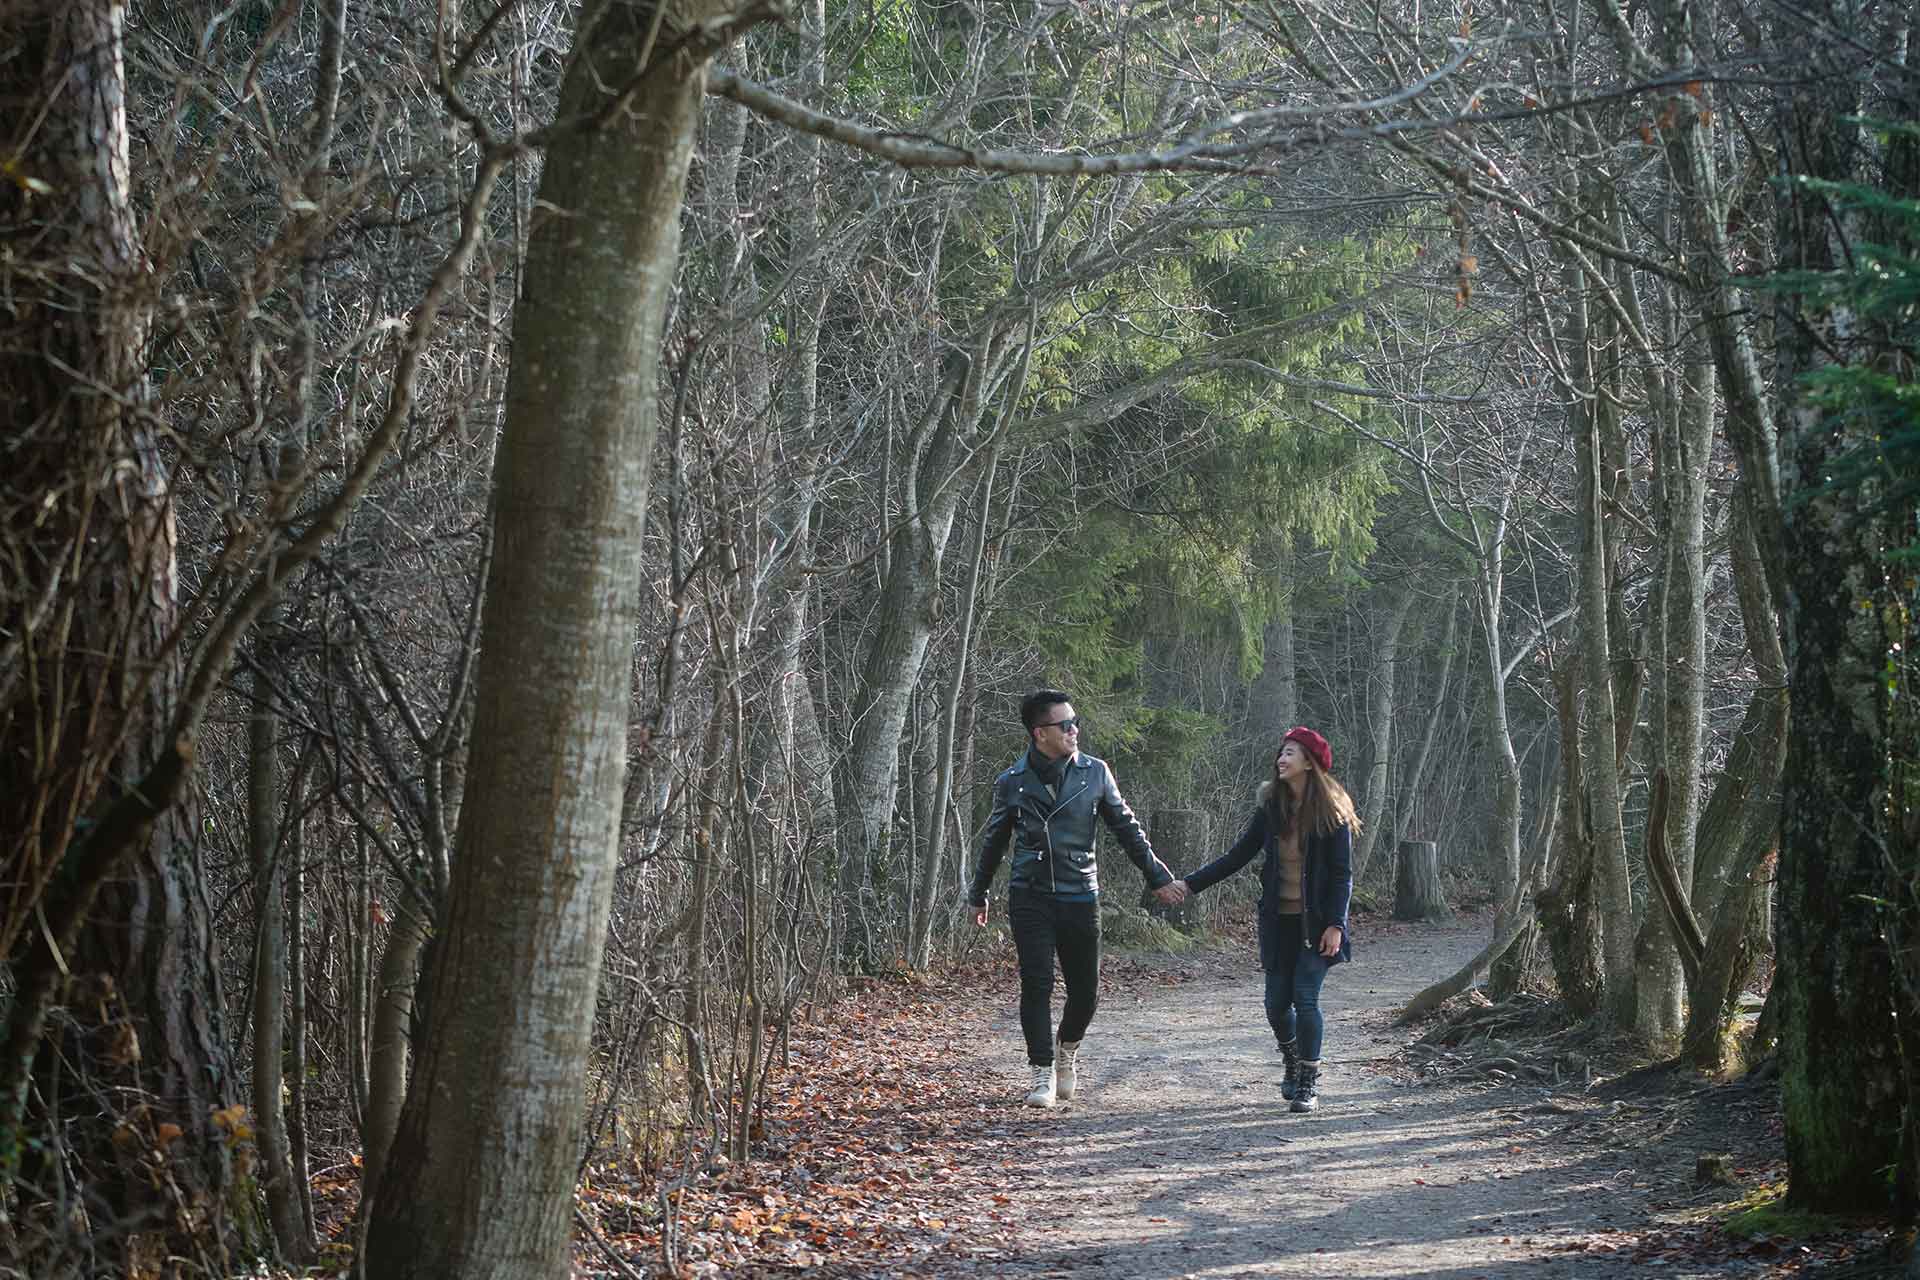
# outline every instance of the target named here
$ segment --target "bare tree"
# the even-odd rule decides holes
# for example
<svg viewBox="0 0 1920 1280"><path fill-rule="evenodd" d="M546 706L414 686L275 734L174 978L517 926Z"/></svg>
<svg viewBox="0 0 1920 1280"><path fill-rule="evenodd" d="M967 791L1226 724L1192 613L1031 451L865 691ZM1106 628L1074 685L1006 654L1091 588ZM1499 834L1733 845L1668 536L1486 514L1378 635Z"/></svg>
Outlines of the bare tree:
<svg viewBox="0 0 1920 1280"><path fill-rule="evenodd" d="M258 1225L190 1208L222 1204L236 1177L220 1121L238 1127L205 901L196 882L190 818L178 810L193 762L191 728L178 713L185 679L179 650L173 488L147 389L145 358L153 316L152 269L133 213L121 5L89 3L16 5L0 23L11 56L0 71L11 179L0 191L0 220L6 227L5 383L9 388L0 502L5 562L0 673L0 817L9 886L0 933L14 957L5 1060L0 1193L84 1205L89 1213L129 1223L118 1247L130 1268L169 1254L220 1264ZM22 1165L30 1090L48 1123L72 1113L85 1117L68 1132L70 1159ZM93 1012L56 1037L42 1039L53 1007L78 994ZM37 1264L52 1270L73 1264L57 1235ZM84 958L79 991L68 989L68 958ZM81 1187L59 1185L72 1168L86 1171ZM22 948L14 948L30 920L40 921Z"/></svg>
<svg viewBox="0 0 1920 1280"><path fill-rule="evenodd" d="M594 11L577 34L542 179L541 205L550 212L531 235L497 474L497 528L482 635L466 796L411 1088L368 1230L368 1274L381 1277L560 1273L565 1270L585 1066L614 877L625 763L631 639L640 603L642 531L654 431L654 382L685 179L707 62L735 15L723 8L671 13L649 4L610 3ZM517 141L493 143L483 170L497 170Z"/></svg>

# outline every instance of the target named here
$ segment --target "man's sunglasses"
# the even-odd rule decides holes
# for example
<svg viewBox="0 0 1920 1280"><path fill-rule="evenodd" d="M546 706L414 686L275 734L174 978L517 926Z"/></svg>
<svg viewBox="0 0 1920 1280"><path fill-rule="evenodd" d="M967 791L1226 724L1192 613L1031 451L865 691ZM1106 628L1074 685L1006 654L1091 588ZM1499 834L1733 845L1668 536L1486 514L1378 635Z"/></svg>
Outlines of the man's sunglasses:
<svg viewBox="0 0 1920 1280"><path fill-rule="evenodd" d="M1076 731L1080 724L1080 718L1077 716L1053 722L1045 722L1041 727L1053 727L1064 733Z"/></svg>

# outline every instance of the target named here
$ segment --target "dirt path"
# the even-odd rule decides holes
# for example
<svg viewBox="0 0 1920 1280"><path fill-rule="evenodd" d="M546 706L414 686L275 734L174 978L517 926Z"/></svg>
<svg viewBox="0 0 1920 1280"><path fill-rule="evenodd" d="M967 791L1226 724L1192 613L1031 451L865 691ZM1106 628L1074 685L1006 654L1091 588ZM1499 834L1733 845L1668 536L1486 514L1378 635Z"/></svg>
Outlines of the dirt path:
<svg viewBox="0 0 1920 1280"><path fill-rule="evenodd" d="M1412 1036L1388 1019L1418 989L1456 969L1485 942L1485 924L1401 928L1359 943L1356 962L1333 970L1323 996L1328 1025L1322 1108L1310 1116L1289 1115L1277 1089L1281 1068L1261 1012L1260 975L1251 955L1193 962L1177 983L1106 996L1082 1053L1082 1096L1053 1113L1014 1106L1025 1085L1024 1055L1012 1009L993 1020L991 1041L979 1046L981 1076L1003 1087L1024 1154L1007 1169L1008 1220L1016 1225L1017 1247L995 1261L1003 1274L1044 1275L1085 1271L1121 1280L1185 1277L1581 1277L1758 1275L1744 1263L1646 1265L1606 1251L1612 1224L1637 1224L1689 1194L1690 1153L1642 1151L1605 1142L1606 1101L1529 1087L1416 1083L1394 1055Z"/></svg>

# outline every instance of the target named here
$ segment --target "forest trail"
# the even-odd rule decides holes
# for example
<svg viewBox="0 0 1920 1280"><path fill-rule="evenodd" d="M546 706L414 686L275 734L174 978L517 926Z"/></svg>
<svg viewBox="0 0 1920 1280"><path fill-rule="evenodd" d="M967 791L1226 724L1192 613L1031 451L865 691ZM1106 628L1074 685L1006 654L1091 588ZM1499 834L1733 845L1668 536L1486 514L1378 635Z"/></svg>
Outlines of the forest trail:
<svg viewBox="0 0 1920 1280"><path fill-rule="evenodd" d="M1414 993L1468 961L1489 936L1484 920L1444 926L1358 925L1355 962L1332 970L1322 1000L1329 1021L1321 1108L1311 1116L1290 1115L1279 1094L1280 1064L1261 1011L1261 979L1254 956L1217 953L1179 965L1171 984L1122 983L1106 994L1082 1052L1082 1096L1053 1112L1018 1106L1026 1069L1007 974L989 1036L975 1045L980 1071L1028 1121L1014 1120L1016 1150L1005 1171L1011 1238L991 1268L1005 1275L1093 1274L1123 1280L1187 1277L1458 1277L1609 1277L1654 1274L1676 1279L1769 1274L1768 1261L1702 1257L1692 1246L1648 1252L1647 1220L1727 1195L1697 1192L1691 1183L1695 1150L1673 1118L1641 1125L1650 1108L1587 1088L1419 1081L1396 1054L1415 1036L1390 1018Z"/></svg>

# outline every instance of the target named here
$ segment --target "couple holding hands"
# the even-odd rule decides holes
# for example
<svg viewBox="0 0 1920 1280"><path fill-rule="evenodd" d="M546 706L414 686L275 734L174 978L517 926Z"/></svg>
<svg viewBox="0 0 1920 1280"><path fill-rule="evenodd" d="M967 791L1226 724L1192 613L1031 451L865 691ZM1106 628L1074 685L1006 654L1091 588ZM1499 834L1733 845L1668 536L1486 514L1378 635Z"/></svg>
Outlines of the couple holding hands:
<svg viewBox="0 0 1920 1280"><path fill-rule="evenodd" d="M1224 855L1180 879L1157 856L1104 761L1078 752L1078 719L1066 693L1044 688L1028 695L1020 704L1028 748L994 783L992 810L982 833L970 899L976 925L986 926L988 887L1011 847L1008 912L1018 957L1021 1023L1033 1078L1025 1102L1046 1109L1073 1098L1077 1090L1077 1055L1096 1006L1100 953L1100 923L1094 845L1096 814L1107 826L1162 903L1178 904L1263 857L1258 940L1265 977L1265 1010L1285 1065L1282 1093L1293 1113L1312 1112L1318 1103L1324 1024L1318 1001L1327 970L1351 956L1347 919L1351 887L1351 838L1359 823L1350 796L1331 773L1331 746L1314 730L1298 726L1284 736L1245 829ZM1067 994L1057 1033L1051 1025L1050 1002L1057 956Z"/></svg>

